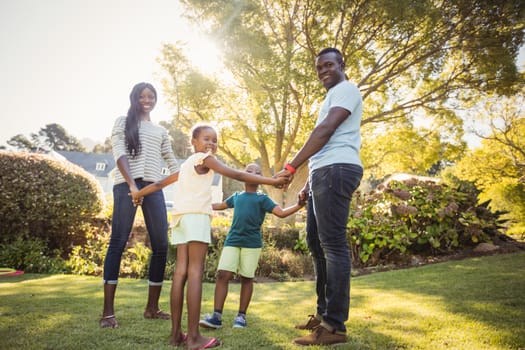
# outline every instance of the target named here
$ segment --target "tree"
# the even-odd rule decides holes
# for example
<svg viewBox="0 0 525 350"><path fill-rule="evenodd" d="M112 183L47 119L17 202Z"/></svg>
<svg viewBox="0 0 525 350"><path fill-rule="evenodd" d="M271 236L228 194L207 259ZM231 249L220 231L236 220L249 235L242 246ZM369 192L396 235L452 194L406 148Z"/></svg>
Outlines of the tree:
<svg viewBox="0 0 525 350"><path fill-rule="evenodd" d="M429 131L457 147L461 147L462 124L454 111L460 106L473 102L480 91L495 91L511 94L515 83L521 79L515 64L515 59L523 38L525 2L517 0L494 3L486 0L428 1L399 0L307 1L287 0L279 1L257 0L248 1L198 0L183 0L188 16L199 22L204 21L222 47L226 67L232 75L234 83L217 82L222 88L203 90L207 93L201 104L191 104L181 98L185 92L182 80L190 81L190 74L183 70L184 62L175 60L185 55L167 45L171 55L164 54L164 63L171 67L168 71L175 84L166 88L180 114L184 114L189 121L211 120L222 126L220 151L235 164L245 164L247 159L259 159L264 176L283 166L303 143L313 126L315 118L310 112L325 92L315 78L313 63L317 52L323 47L334 46L342 50L346 63L347 75L359 85L364 97L363 135L364 143L396 124L413 124L416 117L427 121L433 127ZM299 171L285 199L290 203L307 175L304 168ZM271 197L278 199L278 191L268 187ZM365 167L374 160L364 159ZM194 102L200 100L192 92Z"/></svg>
<svg viewBox="0 0 525 350"><path fill-rule="evenodd" d="M366 142L361 151L361 157L365 160L369 177L378 180L397 172L402 172L417 175L426 175L435 176L446 164L459 160L464 153L466 148L464 141L457 144L443 141L437 131L423 127L417 128L412 125L393 126L383 133Z"/></svg>
<svg viewBox="0 0 525 350"><path fill-rule="evenodd" d="M52 123L54 124L49 124L40 129L38 133L30 133L31 139L29 139L25 136L21 134L11 137L7 142L7 144L21 151L25 151L29 152L53 150L57 151L61 150L66 151L76 151L85 152L85 148L81 144L79 140L68 134L64 128L60 124Z"/></svg>
<svg viewBox="0 0 525 350"><path fill-rule="evenodd" d="M111 137L107 137L104 142L103 144L99 144L95 145L92 151L94 153L102 153L100 154L107 153L111 153L112 151Z"/></svg>
<svg viewBox="0 0 525 350"><path fill-rule="evenodd" d="M32 142L23 135L22 134L18 134L18 135L11 137L7 142L7 144L17 149L17 150L29 152L28 151L34 150L34 146Z"/></svg>
<svg viewBox="0 0 525 350"><path fill-rule="evenodd" d="M185 159L191 155L192 153L191 145L187 131L186 133L176 126L177 124L174 118L171 122L161 121L160 124L167 129L172 140L172 148L176 157L181 159ZM188 130L189 126L184 129Z"/></svg>
<svg viewBox="0 0 525 350"><path fill-rule="evenodd" d="M66 131L61 125L54 123L48 124L40 130L37 134L30 134L34 144L42 147L52 149L56 151L76 151L85 152L85 148L81 145L80 141L73 136L69 135Z"/></svg>
<svg viewBox="0 0 525 350"><path fill-rule="evenodd" d="M453 174L462 180L473 182L481 192L479 196L480 201L491 200L491 209L509 212L507 218L511 220L509 232L521 233L525 232L525 140L523 136L525 132L525 89L520 94L508 98L497 96L488 99L481 111L479 119L484 118L488 120L487 124L491 126L490 131L484 132L478 129L477 134L483 139L481 147L472 151L456 164Z"/></svg>
<svg viewBox="0 0 525 350"><path fill-rule="evenodd" d="M489 134L484 134L477 129L476 134L487 141L486 143L499 144L499 148L502 148L504 156L508 159L511 164L511 168L515 169L518 176L517 181L522 184L525 184L525 140L522 135L525 135L525 87L520 93L509 98L498 96L487 100L484 110L485 116L490 116L488 121L491 131Z"/></svg>

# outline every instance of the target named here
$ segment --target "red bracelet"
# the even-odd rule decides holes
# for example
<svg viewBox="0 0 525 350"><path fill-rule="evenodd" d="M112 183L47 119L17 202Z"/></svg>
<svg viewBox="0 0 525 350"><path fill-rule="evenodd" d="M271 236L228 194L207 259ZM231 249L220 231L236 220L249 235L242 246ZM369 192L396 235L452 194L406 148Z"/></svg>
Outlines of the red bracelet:
<svg viewBox="0 0 525 350"><path fill-rule="evenodd" d="M291 174L294 174L296 172L296 168L291 165L292 164L287 163L284 167L284 169L288 170Z"/></svg>

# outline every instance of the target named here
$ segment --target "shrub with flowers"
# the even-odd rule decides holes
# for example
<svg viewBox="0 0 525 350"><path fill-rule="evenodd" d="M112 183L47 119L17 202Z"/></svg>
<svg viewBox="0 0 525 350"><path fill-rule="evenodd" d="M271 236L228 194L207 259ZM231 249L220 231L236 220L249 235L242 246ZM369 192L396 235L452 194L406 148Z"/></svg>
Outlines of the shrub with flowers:
<svg viewBox="0 0 525 350"><path fill-rule="evenodd" d="M425 181L411 179L404 181L392 181L382 188L369 194L354 197L352 213L348 226L354 264L368 266L376 265L380 261L388 261L389 257L414 254L425 254L432 255L449 252L467 246L490 241L496 236L501 235L499 231L501 227L500 213L492 213L487 209L488 203L477 204L477 194L474 190L450 186L441 182Z"/></svg>

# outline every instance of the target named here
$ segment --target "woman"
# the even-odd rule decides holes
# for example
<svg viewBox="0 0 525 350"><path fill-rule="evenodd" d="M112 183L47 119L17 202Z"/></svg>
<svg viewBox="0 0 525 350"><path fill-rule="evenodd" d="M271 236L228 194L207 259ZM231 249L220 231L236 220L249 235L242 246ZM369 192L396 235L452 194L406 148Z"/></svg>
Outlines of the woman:
<svg viewBox="0 0 525 350"><path fill-rule="evenodd" d="M114 124L111 137L113 152L119 172L116 172L113 190L114 205L112 219L112 232L104 264L104 303L100 326L114 328L118 327L114 309L114 301L120 267L121 258L132 228L137 208L129 195L150 184L161 179L161 165L163 159L173 174L179 170L171 145L171 141L166 129L151 122L150 114L157 101L157 93L153 86L147 83L139 83L133 87L130 96L130 105L127 116L119 117ZM149 268L149 292L144 317L150 319L159 318L169 320L171 315L160 310L158 303L163 281L168 247L167 233L168 227L164 196L161 190L144 198L141 204L145 222L151 244L152 252Z"/></svg>

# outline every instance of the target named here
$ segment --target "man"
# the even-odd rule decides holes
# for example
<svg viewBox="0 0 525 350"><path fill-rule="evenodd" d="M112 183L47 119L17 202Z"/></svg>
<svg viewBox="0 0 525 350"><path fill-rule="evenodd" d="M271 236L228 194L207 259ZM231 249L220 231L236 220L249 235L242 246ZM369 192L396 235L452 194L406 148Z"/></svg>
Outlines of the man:
<svg viewBox="0 0 525 350"><path fill-rule="evenodd" d="M306 142L296 155L277 176L287 176L292 179L296 169L309 159L309 178L299 195L308 199L307 216L307 242L314 261L316 276L317 310L315 315L311 315L307 322L296 326L296 328L309 330L313 333L293 340L296 345L325 345L347 342L345 322L348 318L350 297L350 280L351 258L346 229L352 195L359 185L363 174L363 170L359 154L361 143L360 128L362 113L362 98L357 86L346 80L344 69L345 65L340 51L334 48L326 48L319 52L316 61L317 76L328 91L320 109L316 125Z"/></svg>

